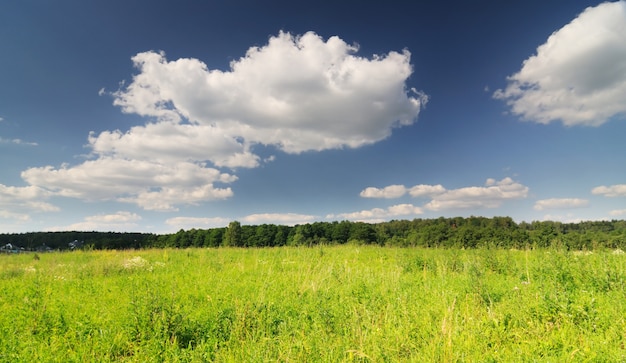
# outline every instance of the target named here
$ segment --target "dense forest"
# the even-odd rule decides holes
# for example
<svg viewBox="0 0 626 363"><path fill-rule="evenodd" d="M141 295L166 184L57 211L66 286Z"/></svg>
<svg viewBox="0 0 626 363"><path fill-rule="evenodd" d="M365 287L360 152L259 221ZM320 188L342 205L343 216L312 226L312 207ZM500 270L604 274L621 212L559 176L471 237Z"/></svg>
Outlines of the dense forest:
<svg viewBox="0 0 626 363"><path fill-rule="evenodd" d="M66 250L78 248L99 249L180 248L193 247L217 247L222 246L247 247L304 246L323 244L343 244L348 243L411 247L474 248L478 247L501 248L535 248L556 247L568 249L626 248L626 221L622 220L569 223L542 221L516 223L509 217L468 217L442 218L435 219L396 220L374 224L347 221L335 222L318 222L293 226L267 224L257 225L243 225L236 221L223 228L181 230L172 234L96 232L39 232L12 234L0 234L0 245L5 250L43 251L48 250Z"/></svg>

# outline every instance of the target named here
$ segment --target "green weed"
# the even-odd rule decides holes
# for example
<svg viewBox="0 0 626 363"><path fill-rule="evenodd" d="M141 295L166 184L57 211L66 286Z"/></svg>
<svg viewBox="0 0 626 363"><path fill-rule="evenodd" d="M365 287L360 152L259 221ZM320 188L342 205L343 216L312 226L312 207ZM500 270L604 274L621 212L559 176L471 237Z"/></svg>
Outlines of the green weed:
<svg viewBox="0 0 626 363"><path fill-rule="evenodd" d="M86 251L40 254L37 261L32 256L0 255L0 362L267 362L375 362L626 361L626 348L623 342L626 329L626 258L609 250L580 253L563 250L433 249L380 247L355 245L245 249L236 248L126 251Z"/></svg>

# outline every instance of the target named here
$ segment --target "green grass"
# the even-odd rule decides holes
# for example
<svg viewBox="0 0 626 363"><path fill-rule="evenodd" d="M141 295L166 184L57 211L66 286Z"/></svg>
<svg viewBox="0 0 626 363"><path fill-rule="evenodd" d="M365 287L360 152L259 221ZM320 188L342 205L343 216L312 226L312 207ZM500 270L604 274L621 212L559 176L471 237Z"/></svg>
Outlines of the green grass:
<svg viewBox="0 0 626 363"><path fill-rule="evenodd" d="M39 254L37 260L33 254L0 255L0 362L345 362L626 362L626 256L608 251L578 253L550 250L536 251L409 249L346 245L309 248L152 250L115 252L101 251Z"/></svg>

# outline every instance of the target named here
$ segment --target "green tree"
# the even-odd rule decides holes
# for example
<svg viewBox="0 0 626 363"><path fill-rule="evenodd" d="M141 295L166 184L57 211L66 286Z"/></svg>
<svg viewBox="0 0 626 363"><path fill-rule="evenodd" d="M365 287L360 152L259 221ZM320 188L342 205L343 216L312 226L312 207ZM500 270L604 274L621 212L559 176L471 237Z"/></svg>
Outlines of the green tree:
<svg viewBox="0 0 626 363"><path fill-rule="evenodd" d="M236 221L231 221L224 235L223 244L225 246L231 246L235 247L242 246L242 228L240 222Z"/></svg>

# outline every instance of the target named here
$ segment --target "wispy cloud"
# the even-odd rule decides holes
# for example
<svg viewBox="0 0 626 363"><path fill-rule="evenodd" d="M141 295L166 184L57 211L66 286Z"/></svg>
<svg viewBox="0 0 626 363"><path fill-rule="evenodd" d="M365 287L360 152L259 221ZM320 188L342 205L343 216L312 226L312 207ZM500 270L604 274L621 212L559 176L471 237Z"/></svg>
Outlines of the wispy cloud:
<svg viewBox="0 0 626 363"><path fill-rule="evenodd" d="M54 212L59 211L59 208L45 201L51 196L51 193L41 188L33 186L20 187L8 186L0 184L0 218L19 221L29 221L31 213L50 212Z"/></svg>
<svg viewBox="0 0 626 363"><path fill-rule="evenodd" d="M291 225L308 223L314 221L316 218L316 216L310 215L291 213L262 213L260 214L252 214L241 218L241 221L247 224L276 224Z"/></svg>
<svg viewBox="0 0 626 363"><path fill-rule="evenodd" d="M10 143L18 145L34 146L38 146L38 143L34 142L29 142L19 139L7 139L0 137L0 143Z"/></svg>
<svg viewBox="0 0 626 363"><path fill-rule="evenodd" d="M550 198L536 201L533 209L540 211L550 209L564 209L583 208L589 206L589 201L585 199L575 198Z"/></svg>
<svg viewBox="0 0 626 363"><path fill-rule="evenodd" d="M165 222L168 225L174 227L178 230L179 229L202 228L216 228L223 227L227 226L231 219L227 218L219 217L186 217L183 216L179 217L168 218Z"/></svg>
<svg viewBox="0 0 626 363"><path fill-rule="evenodd" d="M312 222L318 217L311 215L293 213L260 213L258 214L253 214L236 218L212 217L175 217L166 220L166 224L177 229L184 228L211 228L226 227L232 220L237 220L245 224L255 225L262 224L290 225L303 224Z"/></svg>
<svg viewBox="0 0 626 363"><path fill-rule="evenodd" d="M544 215L542 219L544 221L552 221L566 223L578 223L584 220L584 219L575 216L574 214L569 213L565 215L560 215L548 214Z"/></svg>
<svg viewBox="0 0 626 363"><path fill-rule="evenodd" d="M399 204L384 208L376 208L354 212L337 214L330 214L325 217L328 219L343 219L355 221L359 221L373 223L384 221L390 218L399 217L413 216L422 214L423 212L422 208L409 204Z"/></svg>
<svg viewBox="0 0 626 363"><path fill-rule="evenodd" d="M618 185L604 186L599 186L592 189L592 194L597 195L602 195L606 197L626 197L626 184L616 184Z"/></svg>
<svg viewBox="0 0 626 363"><path fill-rule="evenodd" d="M559 120L565 125L601 125L613 117L626 114L626 38L626 1L604 2L596 7L589 7L571 22L552 34L545 43L537 48L537 53L524 61L521 70L509 77L507 88L495 91L494 97L506 101L511 108L512 113L520 116L524 119L544 124Z"/></svg>
<svg viewBox="0 0 626 363"><path fill-rule="evenodd" d="M112 214L102 214L85 217L83 221L65 226L48 228L49 231L109 231L113 232L120 231L127 231L137 227L137 222L143 219L138 214L125 211L119 211Z"/></svg>

